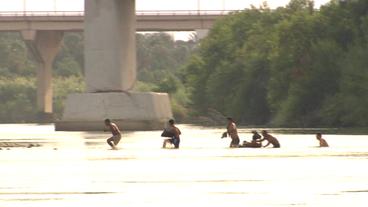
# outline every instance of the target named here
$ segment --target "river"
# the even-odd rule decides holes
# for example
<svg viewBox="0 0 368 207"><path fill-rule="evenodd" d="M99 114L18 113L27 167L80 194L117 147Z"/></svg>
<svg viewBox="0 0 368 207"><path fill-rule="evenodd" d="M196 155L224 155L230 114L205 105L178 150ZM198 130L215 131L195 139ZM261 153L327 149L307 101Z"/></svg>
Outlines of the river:
<svg viewBox="0 0 368 207"><path fill-rule="evenodd" d="M109 134L102 132L54 132L54 125L13 124L15 125L0 125L0 141L9 145L18 143L17 147L3 147L0 151L0 207L56 207L63 206L97 207L180 206L242 207L247 206L253 207L300 206L323 207L367 206L368 188L368 135L341 135L327 134L323 136L331 146L327 148L318 148L314 134L292 134L270 133L278 138L281 144L281 149L266 148L262 149L228 149L230 139L219 139L224 129L197 127L186 125L178 125L183 134L180 149L161 149L162 141L160 131L124 132L119 150L109 150L105 141ZM248 129L239 129L241 138L249 140L251 136ZM40 147L26 148L30 144Z"/></svg>

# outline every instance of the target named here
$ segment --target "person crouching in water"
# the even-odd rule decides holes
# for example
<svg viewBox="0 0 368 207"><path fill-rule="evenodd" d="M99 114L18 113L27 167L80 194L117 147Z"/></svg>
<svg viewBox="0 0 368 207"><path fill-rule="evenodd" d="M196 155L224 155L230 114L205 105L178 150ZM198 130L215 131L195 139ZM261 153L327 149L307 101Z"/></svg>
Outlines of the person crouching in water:
<svg viewBox="0 0 368 207"><path fill-rule="evenodd" d="M163 134L161 136L167 137L166 136L172 137L169 139L165 139L163 143L163 148L166 148L167 143L174 145L175 149L177 149L179 148L180 140L181 131L175 125L175 121L172 119L170 119L169 122L169 126L165 129Z"/></svg>
<svg viewBox="0 0 368 207"><path fill-rule="evenodd" d="M273 148L280 148L280 144L278 140L276 138L269 134L268 133L266 130L263 130L262 133L263 139L259 140L259 142L261 142L265 140L269 142L263 147L266 147L270 145L271 143L273 146Z"/></svg>
<svg viewBox="0 0 368 207"><path fill-rule="evenodd" d="M259 135L257 131L252 131L253 135L252 137L252 141L250 142L244 141L242 146L240 147L253 148L261 148L262 146L261 142L260 144L261 137L262 139L261 135Z"/></svg>
<svg viewBox="0 0 368 207"><path fill-rule="evenodd" d="M322 147L329 147L329 146L326 140L322 138L322 134L321 133L317 133L316 136L316 138L319 142L319 146Z"/></svg>
<svg viewBox="0 0 368 207"><path fill-rule="evenodd" d="M222 139L223 138L227 136L227 134L228 134L232 140L230 144L230 148L234 148L239 147L239 142L240 142L238 134L236 125L233 119L231 118L227 118L228 122L227 127L227 131L223 133Z"/></svg>
<svg viewBox="0 0 368 207"><path fill-rule="evenodd" d="M105 123L106 129L103 131L111 131L111 132L113 136L107 139L108 146L109 145L110 145L112 149L117 149L116 147L120 141L121 139L121 133L118 127L115 123L112 123L110 119L105 119Z"/></svg>

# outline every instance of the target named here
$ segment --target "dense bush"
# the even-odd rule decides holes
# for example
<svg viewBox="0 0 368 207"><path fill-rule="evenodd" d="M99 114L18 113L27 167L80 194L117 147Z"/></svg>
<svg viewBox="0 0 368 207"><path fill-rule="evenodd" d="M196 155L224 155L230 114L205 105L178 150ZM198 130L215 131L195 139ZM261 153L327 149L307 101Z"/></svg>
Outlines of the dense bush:
<svg viewBox="0 0 368 207"><path fill-rule="evenodd" d="M313 2L308 0L292 0L286 7L282 7L272 10L265 5L259 8L253 8L232 14L217 22L207 38L201 41L198 54L189 61L183 71L183 81L191 93L190 97L194 108L201 114L206 114L208 109L215 109L226 115L234 117L244 124L270 124L274 126L302 127L325 126L368 126L368 120L364 117L368 115L367 101L368 93L368 70L367 66L368 46L368 2L364 0L346 1L332 1L318 10L313 9Z"/></svg>
<svg viewBox="0 0 368 207"><path fill-rule="evenodd" d="M1 99L0 108L0 122L4 123L13 122L27 122L35 120L37 118L36 95L36 88L34 79L32 78L16 77L18 78L0 78L0 95Z"/></svg>

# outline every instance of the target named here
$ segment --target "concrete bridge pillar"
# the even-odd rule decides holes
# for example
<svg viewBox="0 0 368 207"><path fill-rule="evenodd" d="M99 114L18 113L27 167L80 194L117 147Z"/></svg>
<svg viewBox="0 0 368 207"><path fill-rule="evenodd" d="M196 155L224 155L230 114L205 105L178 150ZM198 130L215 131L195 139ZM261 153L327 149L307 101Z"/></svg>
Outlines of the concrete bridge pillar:
<svg viewBox="0 0 368 207"><path fill-rule="evenodd" d="M57 31L40 31L29 30L21 32L23 38L32 54L35 58L39 65L37 72L37 106L41 116L40 119L51 119L53 110L52 107L53 102L52 101L53 96L52 89L52 65L55 58L59 50L62 40L63 36L63 32Z"/></svg>
<svg viewBox="0 0 368 207"><path fill-rule="evenodd" d="M121 91L126 91L133 88L136 78L136 42L135 37L136 27L135 0L87 0L85 3L85 24L84 28L85 40L85 65L86 83L88 92Z"/></svg>
<svg viewBox="0 0 368 207"><path fill-rule="evenodd" d="M199 40L203 39L208 36L209 30L207 29L196 29L195 31Z"/></svg>
<svg viewBox="0 0 368 207"><path fill-rule="evenodd" d="M136 45L135 36L136 28L135 5L135 0L85 0L85 19L84 23L85 47L85 71L86 77L87 93L69 95L65 104L63 119L55 124L55 130L75 130L79 131L90 130L99 130L103 129L103 120L107 118L113 119L123 130L139 130L162 129L165 123L172 115L168 94L162 93L144 93L131 91L136 80Z"/></svg>

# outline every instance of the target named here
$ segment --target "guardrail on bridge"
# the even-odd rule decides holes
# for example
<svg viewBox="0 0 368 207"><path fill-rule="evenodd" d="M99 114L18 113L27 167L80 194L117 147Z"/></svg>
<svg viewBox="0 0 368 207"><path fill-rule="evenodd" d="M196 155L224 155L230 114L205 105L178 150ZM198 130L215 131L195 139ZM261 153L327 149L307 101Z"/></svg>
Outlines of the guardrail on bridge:
<svg viewBox="0 0 368 207"><path fill-rule="evenodd" d="M204 15L202 16L209 15L226 15L233 12L238 12L242 10L137 10L135 15L146 16L144 15L151 16L160 16L169 15L173 16L178 15ZM0 16L6 16L10 17L17 16L84 16L84 11L0 11Z"/></svg>

